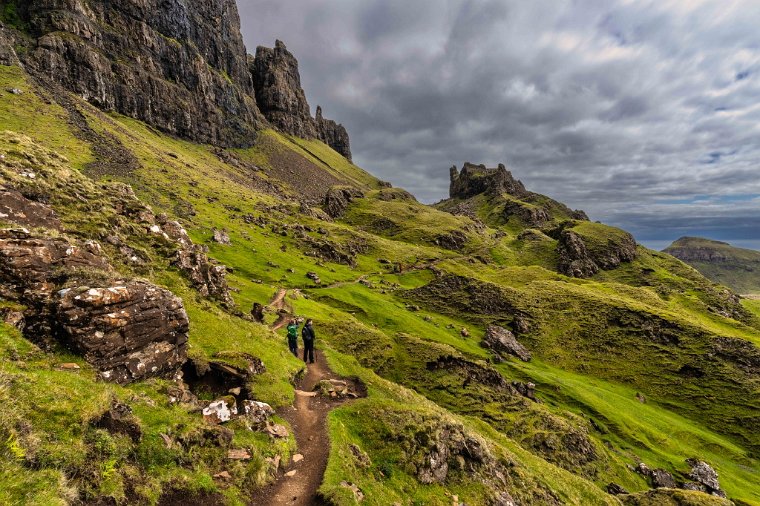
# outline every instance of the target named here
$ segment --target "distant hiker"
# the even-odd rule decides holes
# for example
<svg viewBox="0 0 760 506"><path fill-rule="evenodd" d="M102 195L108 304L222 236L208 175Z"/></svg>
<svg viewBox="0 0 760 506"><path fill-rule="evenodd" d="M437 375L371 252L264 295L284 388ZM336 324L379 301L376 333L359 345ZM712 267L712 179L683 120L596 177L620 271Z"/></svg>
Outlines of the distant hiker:
<svg viewBox="0 0 760 506"><path fill-rule="evenodd" d="M302 336L304 343L304 349L303 358L304 362L314 363L315 359L314 348L315 334L312 326L313 322L311 319L308 319L305 325L302 330Z"/></svg>
<svg viewBox="0 0 760 506"><path fill-rule="evenodd" d="M299 324L293 318L287 326L287 336L289 349L297 358L298 354L297 341Z"/></svg>
<svg viewBox="0 0 760 506"><path fill-rule="evenodd" d="M263 323L264 319L263 307L261 303L255 302L251 311L251 314L254 320L259 323Z"/></svg>

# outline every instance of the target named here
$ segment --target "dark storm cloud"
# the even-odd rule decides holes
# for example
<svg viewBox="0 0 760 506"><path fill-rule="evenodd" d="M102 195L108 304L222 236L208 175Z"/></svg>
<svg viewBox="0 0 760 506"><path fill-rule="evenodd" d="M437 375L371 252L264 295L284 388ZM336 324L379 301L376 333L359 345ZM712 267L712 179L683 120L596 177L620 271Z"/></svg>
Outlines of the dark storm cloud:
<svg viewBox="0 0 760 506"><path fill-rule="evenodd" d="M258 44L270 45L279 37L300 60L302 81L313 108L321 103L326 115L342 122L350 132L355 159L361 166L430 202L447 196L449 167L467 160L492 165L503 161L532 189L588 211L593 218L627 228L652 245L687 234L748 241L759 240L760 192L760 9L756 1L717 2L713 1L551 0L238 0L245 37L251 53Z"/></svg>

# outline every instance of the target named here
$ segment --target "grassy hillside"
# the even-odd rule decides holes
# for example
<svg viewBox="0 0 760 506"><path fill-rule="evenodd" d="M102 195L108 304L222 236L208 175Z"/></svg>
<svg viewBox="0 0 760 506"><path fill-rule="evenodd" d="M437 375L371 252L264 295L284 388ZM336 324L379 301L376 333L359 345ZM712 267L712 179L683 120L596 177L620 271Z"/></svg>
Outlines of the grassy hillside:
<svg viewBox="0 0 760 506"><path fill-rule="evenodd" d="M630 491L626 504L723 504L697 491L644 496L651 484L633 469L639 462L671 472L679 482L689 481L687 458L702 458L718 471L722 488L736 504L760 505L760 350L760 309L750 301L741 301L670 256L640 248L637 259L583 281L557 273L556 238L513 218L503 223L486 220L487 201L474 216L458 216L420 204L400 190L388 188L323 145L264 130L253 149L222 151L165 136L137 121L74 102L95 136L84 137L63 108L42 98L17 67L0 67L0 89L19 88L22 96L0 92L1 152L9 163L25 164L58 190L47 195L69 235L103 241L115 211L106 190L117 182L129 183L143 202L183 224L194 241L208 246L210 256L227 266L236 308L230 309L200 296L170 263L160 245L137 228L126 240L149 260L137 268L108 246L106 252L121 273L147 278L182 297L190 318L190 357L201 362L242 351L260 358L268 370L249 386L255 397L276 407L290 405L301 363L288 354L283 337L245 317L254 301L265 304L283 287L296 314L314 318L320 344L336 373L361 379L369 396L330 413L331 454L321 493L336 505L356 504L354 494L340 482L355 483L366 495L362 504L451 504L453 495L466 504L489 504L495 491L506 490L520 504L622 504L605 490L612 481ZM295 439L274 440L233 424L228 444L196 413L167 401L168 380L151 380L121 387L99 382L86 362L62 349L42 351L6 324L0 328L0 398L15 405L0 417L0 500L5 503L65 504L76 500L159 503L178 489L204 499L243 505L272 475L266 458L287 457L295 450ZM473 468L465 461L441 482L421 483L420 472L443 433L482 443L486 456ZM322 184L350 185L363 191L338 220L314 211L320 201L302 185L312 183L306 173ZM91 423L116 398L131 405L144 437L138 442L100 430ZM510 328L534 356L530 362L498 357L481 345L488 323ZM133 154L136 163L119 171L95 145L106 138ZM583 222L574 226L593 248L617 239L618 230ZM551 205L557 222L569 218L566 209L533 195L528 205ZM249 449L252 460L232 463L224 457L229 447ZM519 393L512 382L535 383L537 403ZM214 228L228 231L229 246L212 241ZM78 362L79 372L60 370L59 363ZM368 463L353 458L352 444L367 455ZM231 482L213 478L223 470L233 475ZM317 273L319 286L305 275Z"/></svg>
<svg viewBox="0 0 760 506"><path fill-rule="evenodd" d="M663 251L676 257L693 267L710 280L724 285L741 294L760 294L760 251L738 248L724 242L701 238L685 237L676 241Z"/></svg>

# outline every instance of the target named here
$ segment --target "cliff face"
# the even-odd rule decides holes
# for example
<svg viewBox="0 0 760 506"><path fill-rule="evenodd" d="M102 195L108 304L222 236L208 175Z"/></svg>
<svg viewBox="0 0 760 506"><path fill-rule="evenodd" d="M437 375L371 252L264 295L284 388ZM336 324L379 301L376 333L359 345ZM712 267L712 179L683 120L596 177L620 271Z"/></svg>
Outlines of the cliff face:
<svg viewBox="0 0 760 506"><path fill-rule="evenodd" d="M262 111L269 121L283 131L302 137L316 137L316 129L311 117L308 103L303 90L301 86L297 60L287 49L283 42L277 40L274 48L259 46L251 69L256 90L256 97Z"/></svg>
<svg viewBox="0 0 760 506"><path fill-rule="evenodd" d="M251 67L256 95L256 99L262 112L270 122L282 131L304 138L318 138L346 157L351 160L350 145L348 135L344 127L331 120L323 119L321 107L317 107L316 118L311 117L310 108L301 85L297 59L287 49L284 43L278 40L274 48L258 47Z"/></svg>
<svg viewBox="0 0 760 506"><path fill-rule="evenodd" d="M167 132L196 141L228 146L246 146L254 143L255 129L265 124L253 97L253 82L248 70L246 50L240 32L240 22L234 0L207 0L188 2L181 0L141 0L84 2L80 0L31 0L20 13L26 21L33 39L32 46L22 60L37 75L57 82L101 109L115 111L142 120Z"/></svg>
<svg viewBox="0 0 760 506"><path fill-rule="evenodd" d="M0 60L11 61L15 56L8 48L21 44L26 47L18 53L26 68L38 77L58 83L103 110L114 111L146 122L166 132L195 141L226 147L245 147L253 145L257 130L268 126L268 121L281 130L301 137L322 139L349 158L348 137L343 128L330 121L312 119L300 81L297 61L279 40L274 49L260 48L255 59L247 54L240 30L240 20L235 0L126 0L122 1L30 0L14 4L27 35L10 42L0 40Z"/></svg>

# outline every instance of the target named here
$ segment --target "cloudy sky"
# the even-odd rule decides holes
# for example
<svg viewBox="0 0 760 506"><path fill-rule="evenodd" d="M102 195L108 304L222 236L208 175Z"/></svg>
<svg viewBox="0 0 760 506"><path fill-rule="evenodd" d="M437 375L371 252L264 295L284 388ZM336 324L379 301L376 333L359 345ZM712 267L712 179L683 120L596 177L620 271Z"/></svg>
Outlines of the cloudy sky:
<svg viewBox="0 0 760 506"><path fill-rule="evenodd" d="M625 228L650 247L660 248L682 235L702 235L760 249L760 1L637 0L238 0L246 43L253 54L257 45L271 45L279 37L299 59L303 84L313 110L321 104L326 116L342 122L349 130L355 162L375 174L413 192L423 202L434 202L448 195L448 168L469 161L493 166L502 161L531 189L587 211L592 218Z"/></svg>

